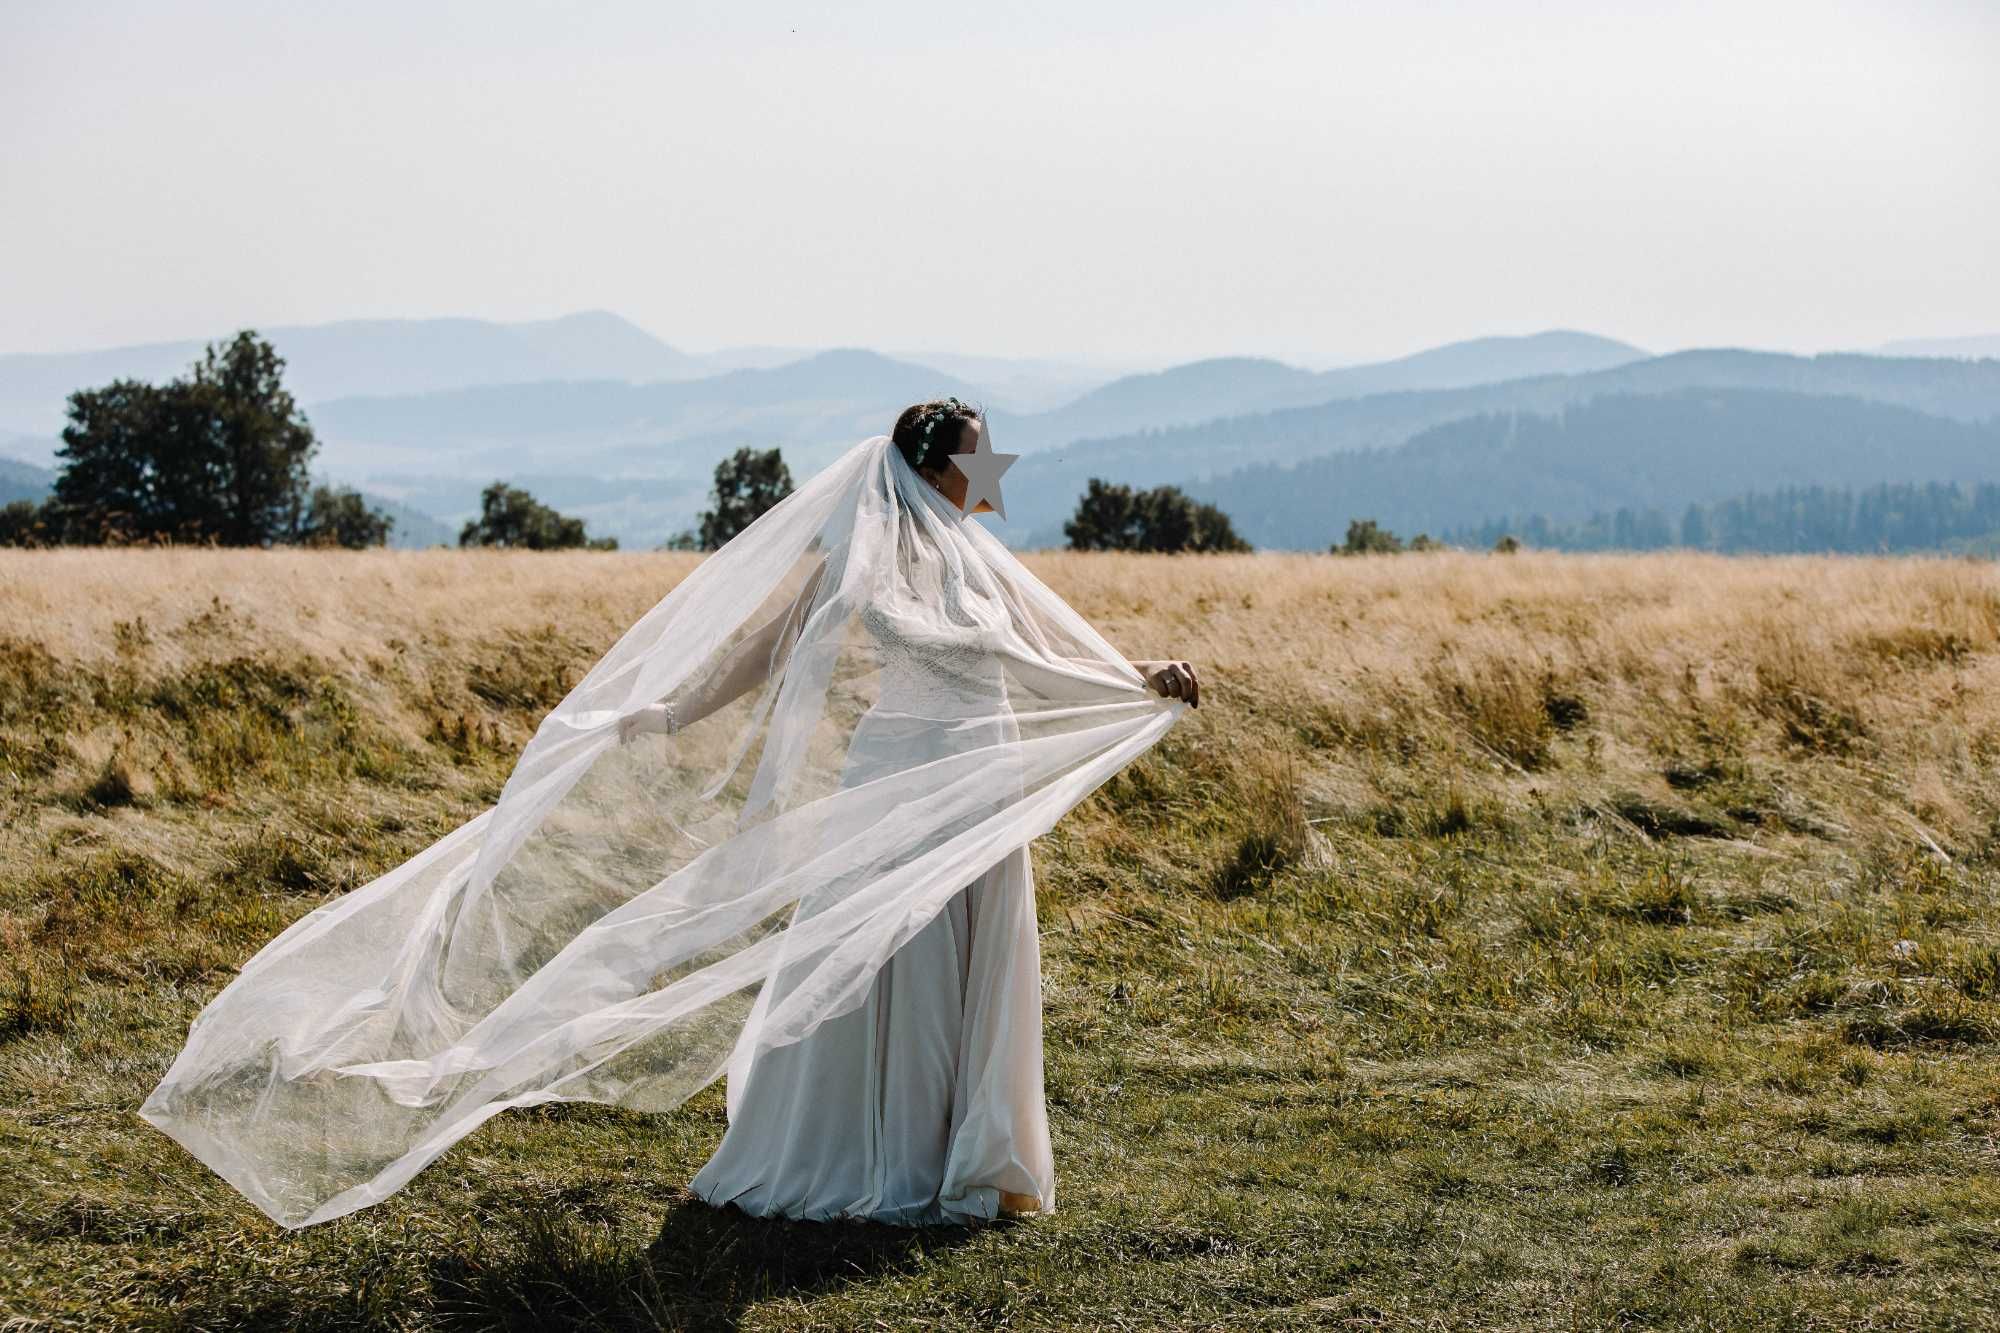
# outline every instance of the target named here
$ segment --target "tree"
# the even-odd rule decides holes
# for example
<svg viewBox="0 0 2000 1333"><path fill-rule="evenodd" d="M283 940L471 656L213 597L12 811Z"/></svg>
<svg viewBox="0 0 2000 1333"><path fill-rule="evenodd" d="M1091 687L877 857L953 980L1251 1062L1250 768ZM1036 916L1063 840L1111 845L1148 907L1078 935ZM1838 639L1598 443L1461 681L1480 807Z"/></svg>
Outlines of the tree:
<svg viewBox="0 0 2000 1333"><path fill-rule="evenodd" d="M271 346L246 329L221 352L210 344L193 378L213 416L213 456L221 464L220 485L224 545L266 544L297 523L299 509L308 502L308 464L318 444L309 425L282 383L283 360Z"/></svg>
<svg viewBox="0 0 2000 1333"><path fill-rule="evenodd" d="M50 515L70 541L171 539L241 546L270 544L296 531L307 496L307 467L318 443L282 380L283 359L251 330L244 330L224 347L209 345L189 376L156 386L128 379L71 394Z"/></svg>
<svg viewBox="0 0 2000 1333"><path fill-rule="evenodd" d="M1212 504L1196 501L1171 485L1135 492L1131 487L1092 477L1074 515L1063 527L1072 550L1114 550L1170 553L1241 552L1252 549L1234 531L1228 516Z"/></svg>
<svg viewBox="0 0 2000 1333"><path fill-rule="evenodd" d="M745 447L716 465L710 500L712 508L700 514L697 540L702 550L712 551L720 548L791 492L794 483L778 448L760 451Z"/></svg>
<svg viewBox="0 0 2000 1333"><path fill-rule="evenodd" d="M1138 544L1137 519L1132 488L1128 485L1107 483L1098 478L1090 478L1074 516L1063 527L1071 550L1135 550Z"/></svg>
<svg viewBox="0 0 2000 1333"><path fill-rule="evenodd" d="M584 520L563 515L536 500L530 493L497 480L483 491L481 518L465 523L460 536L460 547L493 546L539 550L586 547L590 549L616 549L616 538L586 539Z"/></svg>
<svg viewBox="0 0 2000 1333"><path fill-rule="evenodd" d="M1341 555L1394 554L1404 551L1403 542L1392 532L1379 526L1375 519L1350 519L1344 542L1330 547L1331 553Z"/></svg>
<svg viewBox="0 0 2000 1333"><path fill-rule="evenodd" d="M334 546L357 549L386 544L394 522L393 517L368 507L362 495L354 489L321 485L314 488L305 513L293 537L302 544L313 546Z"/></svg>
<svg viewBox="0 0 2000 1333"><path fill-rule="evenodd" d="M205 414L197 410L196 397L185 384L156 387L137 380L119 380L99 389L78 391L70 395L59 471L50 498L51 516L67 539L82 542L128 541L158 538L201 540L215 521L215 506L206 475Z"/></svg>

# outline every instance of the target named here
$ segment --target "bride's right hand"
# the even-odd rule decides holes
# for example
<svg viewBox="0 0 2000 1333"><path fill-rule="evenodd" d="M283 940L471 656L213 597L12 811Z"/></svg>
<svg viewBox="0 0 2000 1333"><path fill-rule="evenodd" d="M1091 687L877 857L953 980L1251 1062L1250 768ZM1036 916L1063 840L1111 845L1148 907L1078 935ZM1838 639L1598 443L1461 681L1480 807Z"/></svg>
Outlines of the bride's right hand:
<svg viewBox="0 0 2000 1333"><path fill-rule="evenodd" d="M1148 686L1165 697L1184 700L1194 707L1199 707L1199 683L1193 664L1183 660L1141 661L1131 663L1144 677Z"/></svg>

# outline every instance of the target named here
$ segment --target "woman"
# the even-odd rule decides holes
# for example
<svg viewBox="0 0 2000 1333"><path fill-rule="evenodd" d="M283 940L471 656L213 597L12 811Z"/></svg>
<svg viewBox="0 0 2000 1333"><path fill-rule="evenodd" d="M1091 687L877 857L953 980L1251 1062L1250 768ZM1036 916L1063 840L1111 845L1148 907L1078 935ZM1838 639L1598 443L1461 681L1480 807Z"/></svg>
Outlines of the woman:
<svg viewBox="0 0 2000 1333"><path fill-rule="evenodd" d="M928 1223L1050 1208L1054 1200L1042 1096L1036 939L1026 843L1165 732L1199 688L1187 663L1128 663L963 511L967 480L947 459L973 448L985 426L975 410L950 399L909 408L892 435L865 440L715 553L639 620L539 725L495 806L397 868L293 924L196 1017L186 1048L141 1110L285 1226L311 1225L380 1201L484 1120L510 1107L570 1099L666 1111L727 1072L730 1129L693 1186L704 1198L765 1214Z"/></svg>
<svg viewBox="0 0 2000 1333"><path fill-rule="evenodd" d="M861 1005L798 1042L773 1049L747 1067L722 1145L689 1186L700 1197L752 1213L818 1220L843 1217L912 1224L1043 1212L1053 1208L1053 1166L1044 1101L1038 941L1028 849L1022 845L970 884L888 961ZM992 743L1004 729L1004 672L961 665L946 685L933 661L928 670L890 671L851 740L842 783L862 784L884 766L907 762L905 739L919 736L940 749ZM976 410L953 399L914 405L900 415L891 438L916 478L960 512L965 508L968 480L947 458L975 451L984 424ZM1186 662L1133 663L1162 694L1198 706L1197 674ZM699 699L655 706L626 723L627 738L726 702L712 689ZM739 693L759 682L746 671L728 682ZM882 639L893 642L894 631L877 624ZM983 499L971 512L991 512Z"/></svg>

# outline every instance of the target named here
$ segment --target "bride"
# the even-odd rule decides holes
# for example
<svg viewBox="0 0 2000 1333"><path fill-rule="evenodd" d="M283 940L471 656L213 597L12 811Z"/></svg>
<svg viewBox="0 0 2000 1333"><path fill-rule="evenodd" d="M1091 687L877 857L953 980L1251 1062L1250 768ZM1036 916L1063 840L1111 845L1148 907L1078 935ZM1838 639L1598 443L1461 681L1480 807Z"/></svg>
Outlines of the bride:
<svg viewBox="0 0 2000 1333"><path fill-rule="evenodd" d="M265 947L193 1022L186 1047L140 1111L285 1226L306 1226L379 1202L485 1120L509 1107L568 1100L666 1111L726 1073L728 1130L690 1186L699 1197L760 1215L928 1224L1051 1210L1055 1194L1043 1090L1038 949L1028 842L1161 736L1200 689L1187 662L1128 662L967 514L968 473L955 463L988 439L979 410L948 398L909 407L889 435L866 439L710 557L625 633L535 731L494 807L374 881L306 916Z"/></svg>

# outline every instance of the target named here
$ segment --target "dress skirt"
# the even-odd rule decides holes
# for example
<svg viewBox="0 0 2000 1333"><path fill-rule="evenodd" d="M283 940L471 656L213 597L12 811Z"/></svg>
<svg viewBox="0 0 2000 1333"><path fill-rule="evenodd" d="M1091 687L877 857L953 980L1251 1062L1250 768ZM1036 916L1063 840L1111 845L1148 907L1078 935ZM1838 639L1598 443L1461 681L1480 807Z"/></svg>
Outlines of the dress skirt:
<svg viewBox="0 0 2000 1333"><path fill-rule="evenodd" d="M691 1190L714 1205L732 1204L753 1215L818 1220L853 1218L905 1225L947 1224L997 1217L1006 1193L1009 1210L1046 1212L1054 1208L1053 1164L1044 1097L1038 938L1028 849L1017 849L959 893L883 965L862 1005L822 1024L798 1042L764 1051L753 1063L720 1147L691 1182Z"/></svg>

